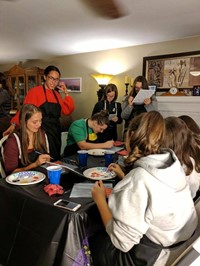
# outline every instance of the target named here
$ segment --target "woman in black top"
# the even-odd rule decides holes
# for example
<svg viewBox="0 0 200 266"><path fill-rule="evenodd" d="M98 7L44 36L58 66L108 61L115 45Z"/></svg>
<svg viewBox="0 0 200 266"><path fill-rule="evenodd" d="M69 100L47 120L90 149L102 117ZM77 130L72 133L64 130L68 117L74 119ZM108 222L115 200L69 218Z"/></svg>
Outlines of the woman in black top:
<svg viewBox="0 0 200 266"><path fill-rule="evenodd" d="M105 87L103 99L95 104L92 114L92 116L96 113L100 112L102 110L107 110L109 113L109 120L110 122L108 127L103 133L99 133L98 137L100 141L100 142L104 142L108 140L117 140L117 124L121 124L122 122L121 114L122 110L121 107L121 103L117 102L116 101L118 96L118 92L117 88L115 84L109 84Z"/></svg>

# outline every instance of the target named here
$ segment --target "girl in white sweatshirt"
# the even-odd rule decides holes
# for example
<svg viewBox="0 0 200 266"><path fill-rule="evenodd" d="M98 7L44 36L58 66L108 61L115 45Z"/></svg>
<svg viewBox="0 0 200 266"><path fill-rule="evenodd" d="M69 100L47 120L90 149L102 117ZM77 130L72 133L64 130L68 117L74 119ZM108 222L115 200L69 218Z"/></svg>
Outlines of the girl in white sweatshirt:
<svg viewBox="0 0 200 266"><path fill-rule="evenodd" d="M166 127L166 131L164 141L164 147L172 149L174 151L182 166L186 175L186 178L190 188L192 197L195 198L196 194L200 187L200 147L197 142L192 132L183 120L177 117L171 117L165 118Z"/></svg>
<svg viewBox="0 0 200 266"><path fill-rule="evenodd" d="M168 248L175 245L190 238L197 226L197 216L191 195L189 187L186 181L185 174L177 158L172 150L162 150L161 147L165 130L165 122L161 114L155 111L141 114L133 119L128 128L126 140L126 147L129 154L125 162L129 172L125 175L118 164L111 164L109 168L113 171L122 179L114 188L109 198L107 204L105 189L102 181L96 182L92 190L93 198L97 205L103 222L105 226L105 231L97 233L89 239L90 246L95 266L111 266L165 265L167 258Z"/></svg>

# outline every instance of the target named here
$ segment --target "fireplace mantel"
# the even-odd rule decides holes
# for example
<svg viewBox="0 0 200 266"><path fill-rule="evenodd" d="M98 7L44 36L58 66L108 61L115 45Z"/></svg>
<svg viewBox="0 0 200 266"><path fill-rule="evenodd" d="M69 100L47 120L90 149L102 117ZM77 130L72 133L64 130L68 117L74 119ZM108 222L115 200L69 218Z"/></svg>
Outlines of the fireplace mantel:
<svg viewBox="0 0 200 266"><path fill-rule="evenodd" d="M192 117L197 123L200 127L200 97L198 96L157 96L158 110L164 117L173 116L187 115Z"/></svg>

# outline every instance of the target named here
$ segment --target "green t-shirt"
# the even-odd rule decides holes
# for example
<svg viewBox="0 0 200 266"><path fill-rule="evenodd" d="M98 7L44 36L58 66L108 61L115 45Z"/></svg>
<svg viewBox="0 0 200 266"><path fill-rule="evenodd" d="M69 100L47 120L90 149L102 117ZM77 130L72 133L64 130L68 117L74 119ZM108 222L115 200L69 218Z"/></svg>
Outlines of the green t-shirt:
<svg viewBox="0 0 200 266"><path fill-rule="evenodd" d="M87 139L88 134L89 132L89 140L93 141L97 139L97 136L89 126L87 131L86 119L82 119L84 118L77 120L72 123L69 128L67 142L67 146L71 145L78 142L83 141Z"/></svg>

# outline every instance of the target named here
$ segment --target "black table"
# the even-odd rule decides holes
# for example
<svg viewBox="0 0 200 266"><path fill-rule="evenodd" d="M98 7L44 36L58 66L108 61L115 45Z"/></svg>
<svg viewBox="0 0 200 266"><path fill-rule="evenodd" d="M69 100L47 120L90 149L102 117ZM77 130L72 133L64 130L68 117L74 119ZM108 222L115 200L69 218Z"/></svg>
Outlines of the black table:
<svg viewBox="0 0 200 266"><path fill-rule="evenodd" d="M75 266L82 265L92 265L92 258L89 250L88 237L97 230L103 227L99 213L96 205L91 198L69 198L73 184L79 182L85 182L86 178L67 173L62 175L61 180L61 185L66 189L64 195L60 196L54 196L50 197L44 192L43 188L48 181L46 179L40 183L34 185L24 186L10 185L4 179L0 179L0 264L11 266L40 266L60 265L66 266L71 265ZM53 203L61 198L68 199L75 202L81 203L82 207L75 213L53 206ZM104 162L102 157L97 158L90 155L89 162L89 166L103 166Z"/></svg>

